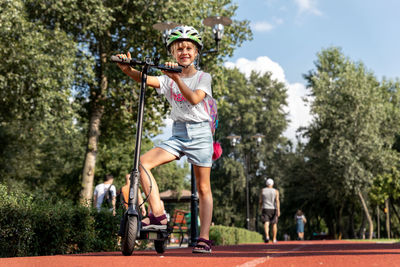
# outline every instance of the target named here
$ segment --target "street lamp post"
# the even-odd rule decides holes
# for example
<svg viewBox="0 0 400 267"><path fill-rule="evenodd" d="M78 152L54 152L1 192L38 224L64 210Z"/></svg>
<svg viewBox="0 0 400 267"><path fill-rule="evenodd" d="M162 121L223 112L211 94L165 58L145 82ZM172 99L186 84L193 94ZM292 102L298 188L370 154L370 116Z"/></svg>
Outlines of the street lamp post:
<svg viewBox="0 0 400 267"><path fill-rule="evenodd" d="M245 174L246 190L246 229L250 230L250 214L249 185L249 178L250 158L245 152L244 159ZM235 147L237 143L241 140L241 136L235 135L230 135L225 138L229 139L232 146ZM260 145L264 136L265 135L259 134L255 134L257 135L251 136L252 139L256 139L257 145Z"/></svg>
<svg viewBox="0 0 400 267"><path fill-rule="evenodd" d="M218 52L219 50L219 43L222 39L224 32L224 26L229 26L232 22L231 18L226 17L216 16L212 16L203 20L203 24L205 25L213 28L214 38L214 39L216 43L216 50L212 50L208 51L208 53L213 52Z"/></svg>
<svg viewBox="0 0 400 267"><path fill-rule="evenodd" d="M189 246L193 248L196 244L197 238L199 234L198 227L197 219L198 217L198 200L196 184L195 179L194 168L192 164L191 165L191 213L190 232L191 236L190 237L190 241Z"/></svg>
<svg viewBox="0 0 400 267"><path fill-rule="evenodd" d="M197 242L197 238L199 233L197 220L198 216L198 201L196 185L194 172L193 165L191 165L191 227L190 225L191 232L191 236L189 246L194 247ZM216 45L216 49L213 50L203 51L202 54L213 53L217 53L219 50L219 43L222 39L224 32L224 26L230 25L233 21L227 17L217 16L213 16L207 18L202 21L205 26L213 27L214 38ZM171 33L172 29L182 24L171 22L162 22L153 25L153 28L162 32L162 39L166 48L167 38L170 33ZM200 62L200 55L195 65L198 67Z"/></svg>

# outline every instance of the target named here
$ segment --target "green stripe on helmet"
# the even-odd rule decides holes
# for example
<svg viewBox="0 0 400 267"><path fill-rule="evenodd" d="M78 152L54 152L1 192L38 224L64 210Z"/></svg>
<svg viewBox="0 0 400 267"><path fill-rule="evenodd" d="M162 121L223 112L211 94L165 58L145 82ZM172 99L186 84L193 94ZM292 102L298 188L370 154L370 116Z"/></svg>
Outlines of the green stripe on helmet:
<svg viewBox="0 0 400 267"><path fill-rule="evenodd" d="M169 49L172 43L178 40L188 40L192 41L197 45L200 50L202 49L203 45L201 37L197 31L197 30L190 26L178 26L172 30L170 35L168 36L167 43L167 48Z"/></svg>

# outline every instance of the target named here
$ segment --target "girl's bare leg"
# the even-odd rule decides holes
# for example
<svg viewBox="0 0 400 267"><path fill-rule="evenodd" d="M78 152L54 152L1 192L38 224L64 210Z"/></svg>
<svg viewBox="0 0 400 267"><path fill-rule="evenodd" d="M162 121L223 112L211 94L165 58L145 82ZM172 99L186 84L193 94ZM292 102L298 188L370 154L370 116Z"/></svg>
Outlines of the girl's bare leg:
<svg viewBox="0 0 400 267"><path fill-rule="evenodd" d="M210 182L210 178L211 168L207 167L194 166L194 171L196 180L196 184L199 196L199 208L200 224L201 222L200 228L200 232L199 237L209 240L209 232L212 220L213 206L213 200Z"/></svg>
<svg viewBox="0 0 400 267"><path fill-rule="evenodd" d="M150 195L148 199L152 212L156 217L164 214L164 209L162 204L160 200L159 191L157 184L150 170L155 167L172 161L177 159L174 155L160 148L157 147L150 150L140 157L140 164L141 162L140 171L140 179L143 191L145 192L145 195L148 195L150 190L150 182L148 176L151 180L152 188ZM166 224L166 219L161 222ZM146 171L143 169L145 167Z"/></svg>

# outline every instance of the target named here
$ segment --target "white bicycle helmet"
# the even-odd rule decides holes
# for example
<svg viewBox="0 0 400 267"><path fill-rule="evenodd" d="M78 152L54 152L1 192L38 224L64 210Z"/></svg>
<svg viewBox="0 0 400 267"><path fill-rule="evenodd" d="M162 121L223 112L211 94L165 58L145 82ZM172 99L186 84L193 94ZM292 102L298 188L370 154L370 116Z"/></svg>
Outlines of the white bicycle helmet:
<svg viewBox="0 0 400 267"><path fill-rule="evenodd" d="M201 49L202 51L203 46L202 39L198 31L194 28L190 26L178 26L173 29L167 39L167 49L169 50L173 42L177 41L178 40L188 40L194 42L197 46L200 52Z"/></svg>

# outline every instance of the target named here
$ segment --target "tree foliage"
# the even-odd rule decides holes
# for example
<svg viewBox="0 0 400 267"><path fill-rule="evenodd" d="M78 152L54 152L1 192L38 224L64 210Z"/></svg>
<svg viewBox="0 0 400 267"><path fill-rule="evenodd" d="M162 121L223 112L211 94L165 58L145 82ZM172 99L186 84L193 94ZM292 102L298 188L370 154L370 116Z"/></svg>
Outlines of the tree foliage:
<svg viewBox="0 0 400 267"><path fill-rule="evenodd" d="M75 174L82 155L81 145L83 140L78 125L73 122L77 117L77 106L71 103L71 89L74 79L74 55L76 51L75 45L66 34L57 26L50 30L40 23L34 23L29 20L23 1L6 1L0 3L0 33L2 37L0 41L0 56L3 60L0 66L0 166L0 180L14 185L21 185L30 190L51 191L64 195L65 191L57 187L66 176Z"/></svg>
<svg viewBox="0 0 400 267"><path fill-rule="evenodd" d="M397 121L399 115L394 92L388 89L393 87L384 82L380 83L370 71L369 72L361 62L356 63L345 57L338 48L329 48L318 54L318 59L315 63L316 69L305 75L311 94L311 111L314 116L312 124L304 130L304 134L310 139L304 150L305 166L308 171L305 175L307 185L316 184L316 188L310 187L318 197L317 204L330 203L325 210L318 209L330 224L330 233L343 232L341 221L344 212L349 211L351 206L356 205L353 200L359 197L364 207L365 194L371 186L373 177L388 171L398 162L398 153L392 149L395 139L395 134L400 130ZM365 214L368 218L369 214L368 210L365 206ZM310 202L310 191L306 197ZM334 217L328 214L334 210ZM370 237L373 231L370 227Z"/></svg>
<svg viewBox="0 0 400 267"><path fill-rule="evenodd" d="M245 226L246 202L245 184L246 174L249 179L251 215L252 221L252 226L254 230L254 222L258 208L258 202L261 188L265 187L265 177L273 176L278 186L282 178L278 161L279 155L286 143L286 139L280 136L287 126L286 114L284 110L286 104L287 90L284 84L271 78L271 72L263 75L253 72L248 79L236 69L230 70L225 68L226 81L228 92L219 99L219 125L216 136L221 141L223 148L223 157L215 162L212 173L212 185L215 198L215 217L218 224L241 226ZM227 137L233 135L241 136L240 142L233 147ZM264 135L261 143L257 146L256 134Z"/></svg>
<svg viewBox="0 0 400 267"><path fill-rule="evenodd" d="M28 1L30 14L33 19L40 21L51 28L58 25L83 48L78 55L82 59L90 58L94 61L91 67L92 73L83 80L78 92L84 99L90 99L87 104L88 132L88 144L83 171L82 192L81 201L86 202L91 196L97 154L106 147L100 143L101 134L115 136L114 129L120 136L130 134L135 127L133 123L135 116L138 97L136 91L138 87L113 64L107 64L109 58L112 54L130 51L133 57L142 58L146 56L167 58L167 54L161 40L161 34L152 27L153 24L166 21L192 25L199 28L203 19L210 15L232 16L236 8L230 1L214 1L198 0L193 2L183 1L127 1L117 0L101 1L97 0L85 1L71 0L57 1L53 0L44 2ZM208 66L207 71L216 70L216 65L225 55L232 54L234 48L249 36L248 22L236 22L228 28L218 57L207 56L204 60L204 66ZM166 109L154 95L154 91L147 91L148 98L147 105L151 107L147 109L144 125L147 137L157 132ZM213 38L205 35L204 42L206 47L210 47ZM107 123L111 120L116 125L123 126L115 128ZM204 32L210 33L211 29Z"/></svg>
<svg viewBox="0 0 400 267"><path fill-rule="evenodd" d="M400 199L400 171L396 168L392 168L391 172L386 172L377 176L373 181L373 184L370 193L370 197L375 203L382 204L388 199L391 198L396 199Z"/></svg>
<svg viewBox="0 0 400 267"><path fill-rule="evenodd" d="M112 54L130 51L133 56L142 60L145 56L160 57L161 61L169 59L161 38L161 33L153 28L153 24L166 21L192 25L203 31L206 51L214 47L212 29L202 26L202 19L212 15L233 16L237 7L230 0L218 1L197 0L193 2L181 1L129 1L115 0L101 1L97 0L81 1L76 0L44 1L2 1L0 16L0 30L3 38L0 42L0 54L5 60L0 68L1 134L1 179L29 185L29 190L38 188L76 199L82 185L87 194L91 195L93 183L100 181L106 172L122 178L131 168L135 140L138 93L139 86L126 76L113 64L107 61ZM202 68L214 74L214 92L218 95L224 91L224 81L219 66L224 56L231 55L236 47L252 36L247 21L236 21L227 28L218 54L209 54L202 59ZM147 90L144 129L143 151L152 147L151 138L158 134L168 108L165 101L157 97L154 90ZM177 165L160 167L158 171L167 185L176 185L176 189L182 187L188 170ZM79 183L79 165L85 161L83 175L90 179ZM86 137L87 145L82 147ZM117 179L117 184L123 182Z"/></svg>

